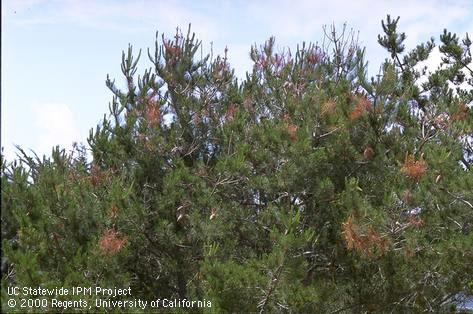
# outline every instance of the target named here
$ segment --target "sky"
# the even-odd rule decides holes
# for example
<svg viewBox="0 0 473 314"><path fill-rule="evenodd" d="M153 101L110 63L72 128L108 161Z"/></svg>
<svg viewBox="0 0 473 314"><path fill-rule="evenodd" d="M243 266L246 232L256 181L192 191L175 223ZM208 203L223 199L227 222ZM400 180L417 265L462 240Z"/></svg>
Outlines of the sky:
<svg viewBox="0 0 473 314"><path fill-rule="evenodd" d="M345 23L359 34L359 43L365 47L370 73L376 74L380 64L388 55L377 43L377 35L382 32L381 21L388 14L401 17L398 27L407 34L406 47L410 48L433 37L437 43L444 28L463 36L467 32L473 35L473 0L452 0L446 1L424 0L360 0L356 1L340 0L321 1L317 0L234 1L185 1L25 0L2 0L1 81L1 143L6 159L10 161L16 157L15 144L28 151L33 150L39 155L49 155L56 144L69 150L73 141L86 144L89 132L107 113L112 94L105 85L107 73L119 83L124 80L120 72L121 53L132 43L134 50L153 48L156 31L168 37L174 36L176 27L186 30L190 22L193 31L202 42L204 52L209 52L212 45L214 54L221 54L227 46L230 63L240 78L252 68L249 53L251 45L262 43L274 34L278 49L289 47L293 51L298 43L322 41L324 25L334 24L338 29ZM139 73L152 65L147 58L141 58Z"/></svg>

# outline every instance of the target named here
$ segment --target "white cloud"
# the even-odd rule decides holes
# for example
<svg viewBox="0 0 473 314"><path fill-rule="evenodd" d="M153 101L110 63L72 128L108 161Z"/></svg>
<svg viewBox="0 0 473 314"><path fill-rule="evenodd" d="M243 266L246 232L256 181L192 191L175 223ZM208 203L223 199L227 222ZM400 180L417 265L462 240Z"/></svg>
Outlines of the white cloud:
<svg viewBox="0 0 473 314"><path fill-rule="evenodd" d="M417 82L418 86L428 81L428 79L429 75L437 70L440 65L442 61L442 55L438 47L434 47L432 51L427 59L423 61L418 63L415 68L416 70L421 71L425 66L426 68L426 75L422 76Z"/></svg>
<svg viewBox="0 0 473 314"><path fill-rule="evenodd" d="M36 134L31 134L31 136L36 137L36 142L32 148L40 156L44 154L50 155L52 147L59 145L65 148L70 148L73 142L79 142L81 138L79 130L77 126L73 111L71 110L70 106L63 104L42 104L35 106L33 111L35 115L35 126L38 133Z"/></svg>
<svg viewBox="0 0 473 314"><path fill-rule="evenodd" d="M244 78L247 71L251 73L252 67L252 62L250 58L250 52L251 46L244 44L236 44L230 46L228 52L228 58L230 65L235 71L235 75L239 78ZM221 55L222 51L215 51Z"/></svg>

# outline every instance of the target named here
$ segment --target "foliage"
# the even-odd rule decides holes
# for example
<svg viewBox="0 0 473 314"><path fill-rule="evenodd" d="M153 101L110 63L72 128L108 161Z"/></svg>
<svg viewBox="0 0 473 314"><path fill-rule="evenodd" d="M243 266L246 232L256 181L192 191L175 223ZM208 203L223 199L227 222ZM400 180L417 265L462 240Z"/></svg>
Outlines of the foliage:
<svg viewBox="0 0 473 314"><path fill-rule="evenodd" d="M398 20L388 17L378 41L390 53L376 78L367 79L365 55L351 32L327 30L323 46L302 44L293 55L290 51L276 52L273 38L250 52L254 67L242 82L237 81L226 57L199 57L200 42L190 32L156 42L155 52L147 51L152 67L136 77L138 58L134 59L131 45L121 59L126 88L121 90L109 77L106 82L113 95L109 114L90 134L88 141L93 159L88 163L84 147L76 146L71 154L55 147L51 158L30 157L20 149L19 159L8 164L2 157L2 300L6 300L6 286L78 286L131 287L134 297L150 300L157 298L211 300L213 307L197 310L216 312L378 312L453 311L456 296L473 293L473 242L472 109L473 98L470 42L446 31L441 36L442 65L430 75L420 66L435 47L434 39L404 54L406 34L397 32Z"/></svg>

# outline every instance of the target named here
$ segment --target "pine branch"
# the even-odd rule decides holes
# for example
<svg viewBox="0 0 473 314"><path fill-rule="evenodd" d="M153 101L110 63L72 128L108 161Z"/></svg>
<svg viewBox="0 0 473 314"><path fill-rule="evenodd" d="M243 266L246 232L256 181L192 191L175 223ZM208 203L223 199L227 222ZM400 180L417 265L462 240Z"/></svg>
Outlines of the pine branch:
<svg viewBox="0 0 473 314"><path fill-rule="evenodd" d="M276 289L280 279L284 266L286 251L286 249L283 254L283 259L279 266L277 267L276 271L276 275L272 277L269 283L268 288L266 293L265 291L265 297L259 302L258 307L259 308L260 308L259 314L263 313L266 307L274 293Z"/></svg>

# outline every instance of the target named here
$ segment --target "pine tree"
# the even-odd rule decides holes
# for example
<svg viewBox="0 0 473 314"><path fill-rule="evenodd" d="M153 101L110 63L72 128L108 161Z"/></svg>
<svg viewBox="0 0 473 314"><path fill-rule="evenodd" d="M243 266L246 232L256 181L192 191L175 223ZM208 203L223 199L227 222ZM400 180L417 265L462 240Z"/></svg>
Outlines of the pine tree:
<svg viewBox="0 0 473 314"><path fill-rule="evenodd" d="M200 57L201 44L189 30L185 35L178 30L172 39L156 37L155 51L146 53L153 66L137 77L139 54L135 59L131 45L122 58L122 71L127 85L122 89L108 76L106 83L113 95L109 113L87 138L93 160L88 163L84 147L76 146L71 154L55 147L51 158L31 157L20 149L19 159L9 164L2 158L2 301L7 300L6 286L76 286L131 287L133 298L211 300L212 308L187 309L192 312L379 312L454 311L457 297L473 293L473 236L472 116L473 84L469 35L463 40L445 30L441 37L442 66L430 74L418 65L436 48L433 39L404 54L406 34L397 32L398 19L388 16L378 41L390 53L376 78L368 78L364 50L358 44L352 31L327 29L324 45L303 44L294 51L275 51L275 40L271 37L264 45L251 47L250 56L255 66L242 82L236 79L225 50L223 56Z"/></svg>

